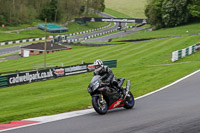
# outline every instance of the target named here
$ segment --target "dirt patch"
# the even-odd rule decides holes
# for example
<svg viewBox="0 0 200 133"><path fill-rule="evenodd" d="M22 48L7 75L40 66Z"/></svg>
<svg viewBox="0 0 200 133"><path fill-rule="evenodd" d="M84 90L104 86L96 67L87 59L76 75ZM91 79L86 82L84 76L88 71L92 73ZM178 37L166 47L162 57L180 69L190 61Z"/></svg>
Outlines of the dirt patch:
<svg viewBox="0 0 200 133"><path fill-rule="evenodd" d="M156 39L157 38L151 38L147 39L140 39L130 40L126 40L116 41L119 42L135 42L144 41Z"/></svg>
<svg viewBox="0 0 200 133"><path fill-rule="evenodd" d="M125 44L125 43L111 44L92 44L78 43L66 43L63 45L70 45L79 46L83 46L96 47L105 46L112 45L116 45Z"/></svg>
<svg viewBox="0 0 200 133"><path fill-rule="evenodd" d="M7 31L2 31L5 33L20 32L21 31L30 30L37 29L37 27L30 27L22 29Z"/></svg>
<svg viewBox="0 0 200 133"><path fill-rule="evenodd" d="M8 59L17 59L22 57L18 55L9 55L11 56L6 56L3 58Z"/></svg>

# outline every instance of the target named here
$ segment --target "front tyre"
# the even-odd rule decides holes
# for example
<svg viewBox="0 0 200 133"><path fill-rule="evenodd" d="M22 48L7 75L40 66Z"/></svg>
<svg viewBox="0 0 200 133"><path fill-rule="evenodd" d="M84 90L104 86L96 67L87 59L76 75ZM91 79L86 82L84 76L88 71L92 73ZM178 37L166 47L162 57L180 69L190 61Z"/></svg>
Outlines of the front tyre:
<svg viewBox="0 0 200 133"><path fill-rule="evenodd" d="M133 96L131 92L129 92L130 97L128 97L126 98L124 108L129 109L133 108L134 104L135 106L135 101Z"/></svg>
<svg viewBox="0 0 200 133"><path fill-rule="evenodd" d="M102 102L101 99L101 98L97 96L93 96L95 97L92 97L92 104L96 112L102 115L107 113L108 107L107 103L106 102L104 98Z"/></svg>

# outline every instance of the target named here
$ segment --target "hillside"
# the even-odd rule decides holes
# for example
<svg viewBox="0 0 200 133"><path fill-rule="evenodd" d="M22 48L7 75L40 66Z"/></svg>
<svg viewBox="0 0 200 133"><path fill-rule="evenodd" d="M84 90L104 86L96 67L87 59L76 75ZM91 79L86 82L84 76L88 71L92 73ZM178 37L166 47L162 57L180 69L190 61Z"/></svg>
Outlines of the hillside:
<svg viewBox="0 0 200 133"><path fill-rule="evenodd" d="M105 4L107 9L110 9L124 14L133 18L146 18L145 14L144 13L145 5L147 4L147 0L105 0Z"/></svg>
<svg viewBox="0 0 200 133"><path fill-rule="evenodd" d="M199 69L200 63L200 51L177 62L179 63L171 63L171 52L180 49L184 48L199 42L200 38L199 36L190 36L186 37L148 41L140 43L129 43L121 45L98 47L77 47L71 50L52 53L47 55L47 63L62 62L66 65L72 65L82 63L80 61L91 62L97 59L107 60L116 59L118 60L118 64L117 68L112 69L116 77L122 77L131 80L132 91L134 96L137 97L162 87L194 71ZM5 122L33 117L46 115L69 111L87 108L91 103L91 98L86 89L92 77L92 73L66 77L57 79L17 86L0 89L0 104L1 108L0 115L0 123ZM18 59L15 60L11 59L4 62L0 62L1 67L1 71L7 71L19 69L26 69L31 68L33 64L42 64L43 60L43 55L40 55L31 57Z"/></svg>
<svg viewBox="0 0 200 133"><path fill-rule="evenodd" d="M189 25L154 31L152 32L144 30L125 37L113 39L113 41L124 41L123 44L117 44L120 42L108 42L116 45L96 47L72 46L71 50L62 51L49 54L47 54L47 63L64 63L65 66L79 64L83 61L87 63L95 61L96 59L109 60L115 59L118 61L117 68L111 68L117 78L123 77L131 81L131 91L135 97L143 95L158 89L171 83L190 73L194 72L200 68L200 52L197 52L174 63L171 62L171 55L173 51L185 48L199 42L200 36L198 35L183 37L170 38L157 40L153 40L136 43L132 42L125 42L128 40L150 38L156 38L189 34L199 33L196 27L199 27L199 23ZM54 114L88 108L91 104L91 96L87 93L87 88L93 74L91 73L84 74L76 75L56 79L4 88L0 89L0 123L4 123L15 120L19 120L34 117ZM147 0L105 0L108 14L110 11L118 17L126 17L145 18L144 12L144 8ZM43 64L44 60L44 55L31 56L33 57L14 59L1 59L5 62L0 62L1 68L0 72L13 71L18 70L31 69L34 64ZM8 38L13 36L8 35Z"/></svg>

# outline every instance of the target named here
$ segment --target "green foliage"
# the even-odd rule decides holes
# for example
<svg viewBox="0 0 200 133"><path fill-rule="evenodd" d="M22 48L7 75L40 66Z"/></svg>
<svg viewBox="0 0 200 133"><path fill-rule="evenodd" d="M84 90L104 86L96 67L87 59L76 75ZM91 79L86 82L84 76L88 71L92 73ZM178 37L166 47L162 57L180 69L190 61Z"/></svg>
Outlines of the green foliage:
<svg viewBox="0 0 200 133"><path fill-rule="evenodd" d="M0 24L13 25L24 24L31 23L37 19L39 18L39 19L43 20L47 18L49 22L61 22L65 23L66 21L71 20L75 17L79 17L84 15L85 11L85 8L89 9L94 9L99 11L103 11L105 7L104 2L104 0L89 0L87 1L92 2L87 6L86 2L82 0L0 0Z"/></svg>
<svg viewBox="0 0 200 133"><path fill-rule="evenodd" d="M147 6L145 10L145 14L149 19L150 23L156 27L157 28L161 28L163 26L162 19L162 12L161 14L162 8L161 9L163 0L152 0Z"/></svg>
<svg viewBox="0 0 200 133"><path fill-rule="evenodd" d="M192 17L196 18L200 18L200 1L198 0L189 0L189 3L187 7L189 11L189 12L192 16Z"/></svg>
<svg viewBox="0 0 200 133"><path fill-rule="evenodd" d="M99 11L103 12L105 8L104 0L100 0L100 2Z"/></svg>
<svg viewBox="0 0 200 133"><path fill-rule="evenodd" d="M150 0L145 10L145 14L148 18L150 23L157 28L166 27L171 27L188 23L190 22L191 15L193 17L200 18L200 1L198 0Z"/></svg>
<svg viewBox="0 0 200 133"><path fill-rule="evenodd" d="M5 18L4 15L0 15L0 24L2 24L6 25L7 23Z"/></svg>
<svg viewBox="0 0 200 133"><path fill-rule="evenodd" d="M59 20L60 12L58 10L58 5L57 7L58 3L58 0L51 0L51 2L43 8L41 14L40 13L40 18L41 20L45 20L46 17L48 21L48 22L52 22L58 20Z"/></svg>
<svg viewBox="0 0 200 133"><path fill-rule="evenodd" d="M187 8L187 0L164 0L162 4L162 20L164 24L164 26L169 27L170 27L183 24L188 22L189 18L189 14Z"/></svg>

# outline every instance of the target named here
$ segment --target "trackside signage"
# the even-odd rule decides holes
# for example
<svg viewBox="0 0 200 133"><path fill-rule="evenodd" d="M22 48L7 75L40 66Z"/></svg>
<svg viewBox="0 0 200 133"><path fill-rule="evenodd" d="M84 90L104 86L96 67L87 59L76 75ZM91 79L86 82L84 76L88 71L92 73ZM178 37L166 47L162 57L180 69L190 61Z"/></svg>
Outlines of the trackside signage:
<svg viewBox="0 0 200 133"><path fill-rule="evenodd" d="M10 86L18 84L29 83L37 81L45 80L51 78L55 77L54 76L53 73L51 69L46 69L48 70L33 71L20 73L9 75L8 76L8 85Z"/></svg>
<svg viewBox="0 0 200 133"><path fill-rule="evenodd" d="M78 65L80 66L76 66L66 67L65 70L65 75L70 75L82 73L88 72L88 65Z"/></svg>
<svg viewBox="0 0 200 133"><path fill-rule="evenodd" d="M88 72L88 65L77 65L75 66L59 67L50 69L46 69L37 71L32 71L24 72L8 75L7 76L7 85L10 86L21 84L30 83L38 81L46 80L50 79L54 79L60 77L72 75L77 74L84 73Z"/></svg>
<svg viewBox="0 0 200 133"><path fill-rule="evenodd" d="M16 85L29 83L46 80L53 79L60 77L61 77L78 74L85 73L92 71L93 69L89 68L90 65L94 63L87 63L85 64L76 65L72 66L58 67L47 69L38 70L21 72L13 74L5 75L0 75L0 88L2 88ZM104 64L112 68L112 67L116 67L117 62L116 60L113 60L109 61L104 61Z"/></svg>
<svg viewBox="0 0 200 133"><path fill-rule="evenodd" d="M125 19L113 19L115 18L108 19L104 18L106 19L102 19L102 22L120 22L131 23L135 23L136 21L135 20Z"/></svg>
<svg viewBox="0 0 200 133"><path fill-rule="evenodd" d="M75 18L76 23L77 22L81 21L86 22L86 21L93 22L113 22L128 23L141 23L139 24L144 23L146 23L144 24L148 23L148 19L143 19L129 18L99 18L89 17L85 17L83 18Z"/></svg>

